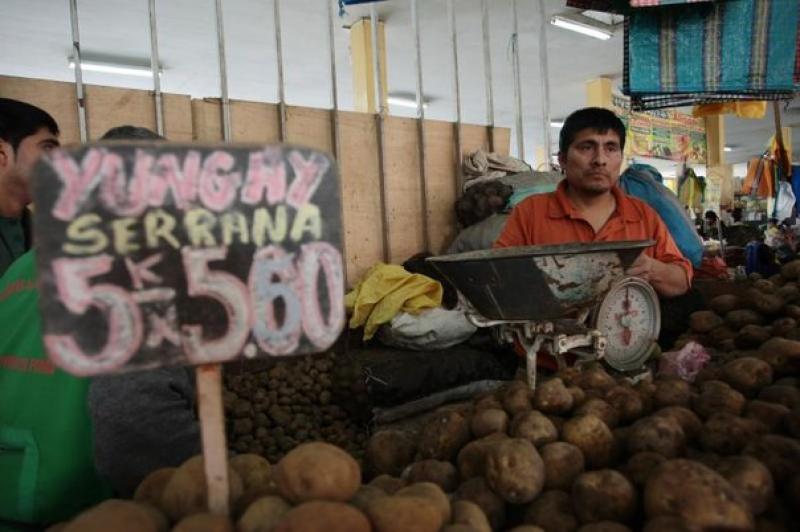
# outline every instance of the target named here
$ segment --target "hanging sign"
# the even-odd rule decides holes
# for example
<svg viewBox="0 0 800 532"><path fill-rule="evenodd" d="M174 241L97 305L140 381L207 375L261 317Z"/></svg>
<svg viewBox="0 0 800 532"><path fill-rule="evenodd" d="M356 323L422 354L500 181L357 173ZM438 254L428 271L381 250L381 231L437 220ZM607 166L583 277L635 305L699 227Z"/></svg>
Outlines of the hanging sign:
<svg viewBox="0 0 800 532"><path fill-rule="evenodd" d="M204 146L155 143L149 144L98 144L57 151L38 165L32 186L36 210L35 228L44 344L54 364L75 375L93 375L172 365L221 363L242 357L285 356L324 351L336 340L344 323L341 217L338 178L333 161L323 152L292 146Z"/></svg>

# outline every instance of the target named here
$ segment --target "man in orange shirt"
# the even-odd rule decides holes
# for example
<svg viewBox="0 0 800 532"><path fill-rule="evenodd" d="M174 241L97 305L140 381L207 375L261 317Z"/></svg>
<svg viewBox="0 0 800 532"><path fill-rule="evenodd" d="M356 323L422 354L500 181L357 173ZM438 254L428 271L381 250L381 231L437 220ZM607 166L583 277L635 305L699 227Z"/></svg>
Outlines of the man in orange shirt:
<svg viewBox="0 0 800 532"><path fill-rule="evenodd" d="M507 247L575 242L591 242L652 239L656 243L642 254L626 273L632 276L637 276L649 282L661 296L672 297L686 293L690 286L693 273L691 264L681 253L659 215L645 203L624 193L617 187L623 156L625 129L620 119L611 111L600 108L584 108L573 113L567 118L560 134L559 161L565 176L555 192L531 196L515 207L494 247Z"/></svg>

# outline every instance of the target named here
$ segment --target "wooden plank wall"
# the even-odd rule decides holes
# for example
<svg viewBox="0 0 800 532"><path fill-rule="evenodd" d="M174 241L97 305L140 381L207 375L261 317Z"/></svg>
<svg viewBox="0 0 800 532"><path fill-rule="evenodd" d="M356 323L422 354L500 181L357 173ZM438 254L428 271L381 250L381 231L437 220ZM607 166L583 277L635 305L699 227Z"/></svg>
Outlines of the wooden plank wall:
<svg viewBox="0 0 800 532"><path fill-rule="evenodd" d="M341 159L338 163L341 177L345 253L349 286L355 284L372 265L383 260L384 253L376 127L375 115L341 111L338 120ZM387 193L389 261L399 263L424 249L419 153L416 120L386 116L384 148ZM428 204L428 231L432 253L442 253L457 232L453 206L458 196L457 185L458 159L455 154L454 123L430 120L426 124L426 188ZM154 98L150 91L86 85L87 122L90 140L97 139L111 127L130 123L155 130ZM53 115L62 130L62 143L67 144L79 141L75 91L73 83L8 77L0 77L0 96L26 101L43 108ZM219 99L191 99L187 95L164 94L166 138L173 141L217 142L222 140L221 107ZM278 105L258 102L231 101L232 138L235 142L279 142ZM287 110L286 141L332 152L331 112L327 110L288 106ZM489 150L489 130L486 126L461 124L462 156L479 148ZM510 147L510 129L494 128L495 150L507 155Z"/></svg>

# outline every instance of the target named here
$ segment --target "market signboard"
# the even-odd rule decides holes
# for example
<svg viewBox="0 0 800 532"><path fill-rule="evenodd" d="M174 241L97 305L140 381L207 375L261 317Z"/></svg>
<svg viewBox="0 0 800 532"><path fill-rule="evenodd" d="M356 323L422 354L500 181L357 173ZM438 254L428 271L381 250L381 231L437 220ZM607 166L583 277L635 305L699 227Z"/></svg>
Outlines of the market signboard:
<svg viewBox="0 0 800 532"><path fill-rule="evenodd" d="M344 279L341 252L341 219L338 176L332 159L322 152L286 145L256 146L202 146L162 143L89 144L75 149L57 151L38 165L32 188L36 210L35 230L44 342L53 363L76 376L114 373L172 365L216 364L244 357L296 355L324 351L336 340L344 324Z"/></svg>
<svg viewBox="0 0 800 532"><path fill-rule="evenodd" d="M614 94L612 109L623 121L627 128L626 151L629 155L665 159L678 162L686 160L691 163L706 164L707 148L704 120L673 109L653 110L645 112L631 112L628 99Z"/></svg>

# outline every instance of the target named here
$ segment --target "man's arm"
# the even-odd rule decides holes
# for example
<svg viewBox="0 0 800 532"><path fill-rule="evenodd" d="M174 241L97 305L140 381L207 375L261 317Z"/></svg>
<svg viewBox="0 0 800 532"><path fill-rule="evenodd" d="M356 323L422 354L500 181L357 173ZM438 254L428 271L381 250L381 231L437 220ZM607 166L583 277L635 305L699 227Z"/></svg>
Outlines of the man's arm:
<svg viewBox="0 0 800 532"><path fill-rule="evenodd" d="M639 277L650 283L659 294L666 297L673 297L681 295L687 292L690 286L689 280L685 268L677 263L666 263L650 257L643 253L634 263L626 273L629 275Z"/></svg>

